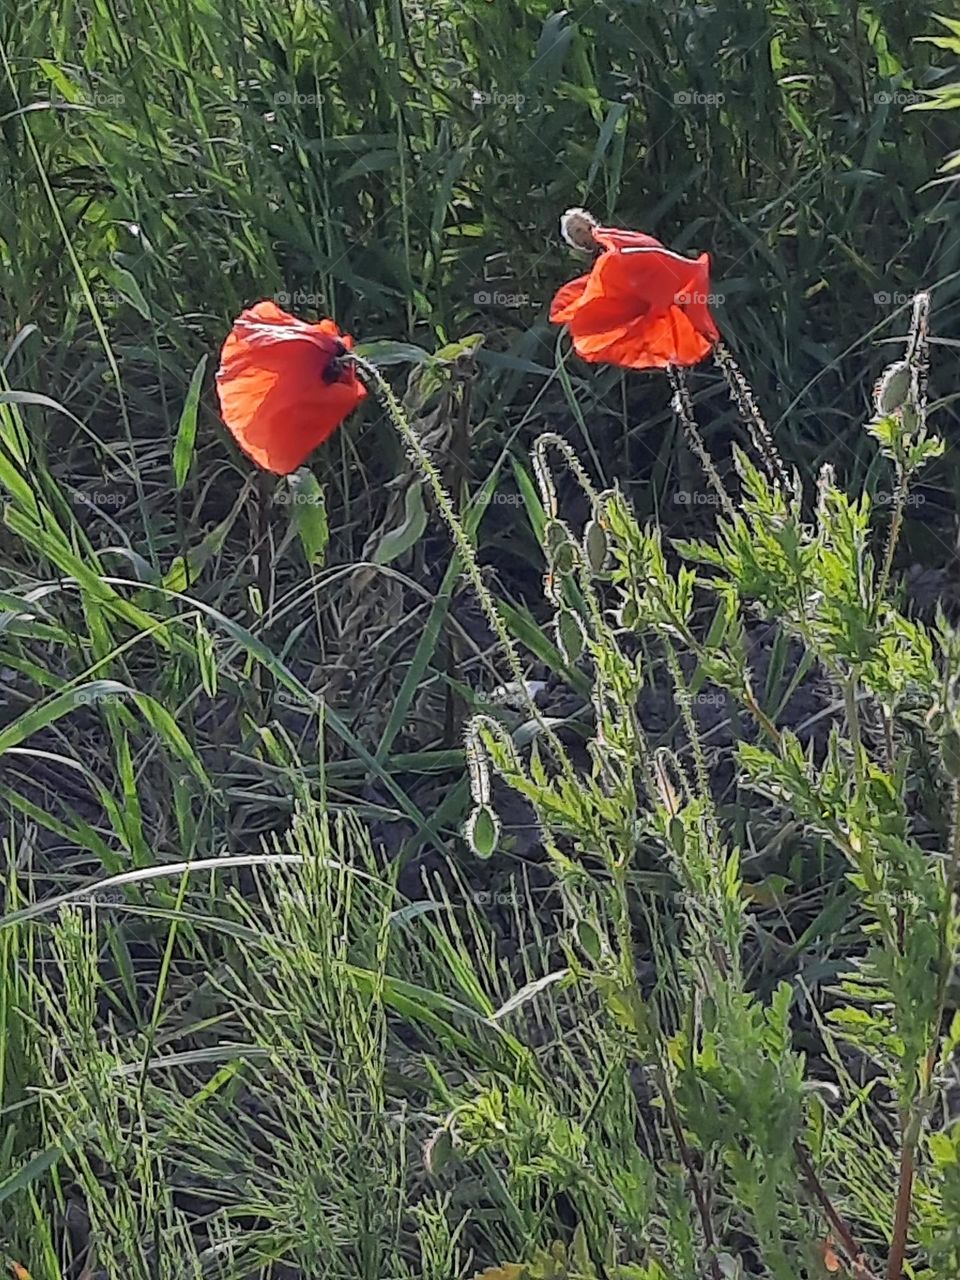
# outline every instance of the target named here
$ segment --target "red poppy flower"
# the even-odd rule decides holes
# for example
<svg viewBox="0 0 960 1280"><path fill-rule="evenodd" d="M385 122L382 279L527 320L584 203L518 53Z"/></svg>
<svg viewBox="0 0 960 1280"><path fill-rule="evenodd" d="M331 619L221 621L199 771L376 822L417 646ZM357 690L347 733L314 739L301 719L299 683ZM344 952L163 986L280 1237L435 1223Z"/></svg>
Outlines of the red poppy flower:
<svg viewBox="0 0 960 1280"><path fill-rule="evenodd" d="M329 318L312 325L287 314L271 301L261 301L240 315L224 343L216 379L222 418L241 449L261 467L282 475L295 471L318 445L327 440L367 393L352 364L342 359L353 343Z"/></svg>
<svg viewBox="0 0 960 1280"><path fill-rule="evenodd" d="M654 237L635 231L589 226L587 233L603 249L589 273L564 285L554 297L549 320L568 326L576 353L587 361L641 369L694 365L706 357L720 336L708 307L710 258L705 252L696 261L668 250Z"/></svg>

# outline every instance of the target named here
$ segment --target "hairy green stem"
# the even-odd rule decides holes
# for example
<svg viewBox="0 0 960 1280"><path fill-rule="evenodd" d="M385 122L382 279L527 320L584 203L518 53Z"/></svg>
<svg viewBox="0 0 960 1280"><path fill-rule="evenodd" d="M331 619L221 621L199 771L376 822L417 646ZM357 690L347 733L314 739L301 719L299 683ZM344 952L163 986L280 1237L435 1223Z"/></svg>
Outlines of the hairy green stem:
<svg viewBox="0 0 960 1280"><path fill-rule="evenodd" d="M483 579L474 549L443 483L440 473L389 384L375 367L353 353L351 358L373 390L432 489L439 510L450 532L459 555L486 617L506 657L512 676L534 719L548 742L557 762L568 776L572 776L573 769L563 745L543 717L528 689L525 675L516 649L489 589Z"/></svg>
<svg viewBox="0 0 960 1280"><path fill-rule="evenodd" d="M724 513L730 518L735 518L735 510L697 426L689 391L681 371L673 366L668 366L667 373L674 392L674 407L685 433L688 443L700 462L704 472L717 494Z"/></svg>
<svg viewBox="0 0 960 1280"><path fill-rule="evenodd" d="M890 524L880 574L876 584L871 610L871 622L876 622L889 584L895 554L902 528L909 485L909 480L902 467L898 465L898 473Z"/></svg>

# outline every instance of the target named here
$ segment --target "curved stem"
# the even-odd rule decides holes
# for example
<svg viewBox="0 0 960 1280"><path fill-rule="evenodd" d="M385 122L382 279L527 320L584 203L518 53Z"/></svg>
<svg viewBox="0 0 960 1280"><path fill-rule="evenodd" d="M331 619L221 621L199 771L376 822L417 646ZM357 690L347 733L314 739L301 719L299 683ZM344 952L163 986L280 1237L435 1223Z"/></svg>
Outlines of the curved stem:
<svg viewBox="0 0 960 1280"><path fill-rule="evenodd" d="M482 576L475 552L436 466L389 384L374 366L352 352L350 357L383 406L420 470L430 484L439 510L452 536L456 548L482 608L506 657L512 676L525 700L533 718L543 733L559 765L568 776L572 776L572 766L561 742L543 717L528 689L525 675L515 646L493 598Z"/></svg>

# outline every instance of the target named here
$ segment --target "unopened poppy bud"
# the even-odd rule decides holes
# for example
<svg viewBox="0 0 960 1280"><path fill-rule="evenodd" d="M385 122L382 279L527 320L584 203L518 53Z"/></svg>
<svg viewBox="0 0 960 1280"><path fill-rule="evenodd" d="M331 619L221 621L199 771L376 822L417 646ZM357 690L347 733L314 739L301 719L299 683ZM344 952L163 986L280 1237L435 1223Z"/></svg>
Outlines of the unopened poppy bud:
<svg viewBox="0 0 960 1280"><path fill-rule="evenodd" d="M589 958L595 963L600 960L603 949L600 936L595 928L589 923L581 920L576 927L577 936L580 946Z"/></svg>
<svg viewBox="0 0 960 1280"><path fill-rule="evenodd" d="M606 534L600 522L595 518L588 523L584 535L584 555L592 571L598 573L602 571L607 558L608 546Z"/></svg>
<svg viewBox="0 0 960 1280"><path fill-rule="evenodd" d="M467 821L464 833L468 844L476 856L485 859L491 857L498 845L501 829L499 819L495 811L488 805L482 805L474 809Z"/></svg>
<svg viewBox="0 0 960 1280"><path fill-rule="evenodd" d="M555 627L557 641L567 663L572 665L579 659L583 652L585 645L585 636L583 626L577 614L567 607L561 607L557 613Z"/></svg>
<svg viewBox="0 0 960 1280"><path fill-rule="evenodd" d="M626 631L633 631L638 627L640 615L637 603L633 596L626 596L617 614L617 624Z"/></svg>
<svg viewBox="0 0 960 1280"><path fill-rule="evenodd" d="M908 361L899 361L890 365L883 373L874 388L874 400L877 413L884 417L895 413L907 403L911 389L911 370Z"/></svg>
<svg viewBox="0 0 960 1280"><path fill-rule="evenodd" d="M599 248L593 236L594 229L599 225L597 220L588 212L584 209L575 207L567 210L562 216L560 222L561 233L564 239L571 247L586 252L592 252Z"/></svg>
<svg viewBox="0 0 960 1280"><path fill-rule="evenodd" d="M545 523L543 537L549 565L554 572L565 575L573 571L576 561L576 551L567 528L560 520L552 519Z"/></svg>

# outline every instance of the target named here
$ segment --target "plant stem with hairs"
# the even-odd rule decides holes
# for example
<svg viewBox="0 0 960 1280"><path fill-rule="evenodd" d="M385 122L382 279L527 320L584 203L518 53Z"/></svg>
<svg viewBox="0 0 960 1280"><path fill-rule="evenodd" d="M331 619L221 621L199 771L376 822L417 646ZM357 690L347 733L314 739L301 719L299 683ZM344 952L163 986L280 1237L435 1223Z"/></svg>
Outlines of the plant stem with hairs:
<svg viewBox="0 0 960 1280"><path fill-rule="evenodd" d="M689 392L682 371L674 366L668 366L667 373L674 392L674 407L685 433L688 443L700 462L705 474L719 497L721 506L727 516L734 519L735 513L732 502L724 486L697 426Z"/></svg>
<svg viewBox="0 0 960 1280"><path fill-rule="evenodd" d="M727 384L729 393L751 435L758 454L766 466L771 478L777 482L786 494L790 491L790 480L769 428L763 418L749 385L730 352L722 342L718 342L714 349L714 359Z"/></svg>
<svg viewBox="0 0 960 1280"><path fill-rule="evenodd" d="M380 401L409 451L430 485L440 513L450 532L461 560L482 608L506 657L512 676L525 700L533 718L545 737L557 762L568 776L572 776L572 766L562 744L545 720L529 692L519 655L482 575L474 549L445 487L440 473L389 384L375 367L359 356L351 354L351 358Z"/></svg>
<svg viewBox="0 0 960 1280"><path fill-rule="evenodd" d="M909 484L908 478L902 466L898 465L893 507L880 574L877 582L871 611L873 620L877 618L889 583L896 549L902 527Z"/></svg>

